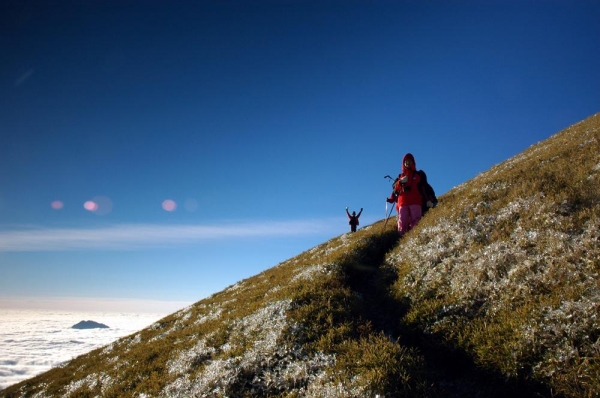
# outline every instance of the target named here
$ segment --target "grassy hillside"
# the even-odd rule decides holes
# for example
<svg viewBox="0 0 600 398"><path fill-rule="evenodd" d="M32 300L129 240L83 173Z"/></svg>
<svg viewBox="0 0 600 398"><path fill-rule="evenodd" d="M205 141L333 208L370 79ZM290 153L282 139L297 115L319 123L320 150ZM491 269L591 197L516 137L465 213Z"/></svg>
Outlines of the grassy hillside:
<svg viewBox="0 0 600 398"><path fill-rule="evenodd" d="M338 237L165 318L143 330L0 392L0 397L216 397L273 396L300 397L465 397L548 396L591 397L600 395L600 243L600 113L544 141L445 194L416 228L399 241L392 221L384 230L382 222Z"/></svg>
<svg viewBox="0 0 600 398"><path fill-rule="evenodd" d="M409 238L389 254L387 261L400 271L394 293L410 301L410 310L403 320L423 331L433 340L468 354L478 366L498 372L505 377L532 380L548 386L553 392L573 397L600 396L600 182L600 113L534 146L449 192L432 215L422 222Z"/></svg>

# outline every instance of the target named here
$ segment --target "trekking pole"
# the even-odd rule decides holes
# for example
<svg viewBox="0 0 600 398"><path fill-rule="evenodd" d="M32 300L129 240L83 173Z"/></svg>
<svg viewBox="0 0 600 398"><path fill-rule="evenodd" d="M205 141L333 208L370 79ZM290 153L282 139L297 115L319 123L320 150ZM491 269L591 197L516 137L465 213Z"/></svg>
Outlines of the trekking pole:
<svg viewBox="0 0 600 398"><path fill-rule="evenodd" d="M395 206L391 206L389 213L388 213L383 226L382 230L384 230L386 226L392 211L393 211L394 207ZM387 211L387 200L386 202L386 213Z"/></svg>
<svg viewBox="0 0 600 398"><path fill-rule="evenodd" d="M387 213L387 211L388 203L386 199L386 209L385 214L387 214L382 230L386 228L387 223L392 211L393 211L394 206L392 205L389 213ZM390 175L386 175L385 177L384 175L384 179L388 179L393 182L392 183L392 185L395 181Z"/></svg>

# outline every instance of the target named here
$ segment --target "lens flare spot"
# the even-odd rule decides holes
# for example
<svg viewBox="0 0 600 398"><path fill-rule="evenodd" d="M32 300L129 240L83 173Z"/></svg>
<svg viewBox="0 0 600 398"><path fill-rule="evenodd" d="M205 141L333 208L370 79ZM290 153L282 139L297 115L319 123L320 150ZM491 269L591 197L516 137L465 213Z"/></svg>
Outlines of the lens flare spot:
<svg viewBox="0 0 600 398"><path fill-rule="evenodd" d="M90 212L95 212L98 208L98 204L93 201L86 201L83 206L85 210L92 211Z"/></svg>
<svg viewBox="0 0 600 398"><path fill-rule="evenodd" d="M162 208L166 211L171 212L176 210L177 206L177 205L174 200L169 199L162 201Z"/></svg>
<svg viewBox="0 0 600 398"><path fill-rule="evenodd" d="M50 205L52 209L59 210L63 208L64 207L64 203L63 202L59 200L56 200L50 203L52 204Z"/></svg>
<svg viewBox="0 0 600 398"><path fill-rule="evenodd" d="M89 211L97 215L104 215L108 214L112 211L113 207L112 200L105 196L96 196L91 200L84 202L84 208Z"/></svg>

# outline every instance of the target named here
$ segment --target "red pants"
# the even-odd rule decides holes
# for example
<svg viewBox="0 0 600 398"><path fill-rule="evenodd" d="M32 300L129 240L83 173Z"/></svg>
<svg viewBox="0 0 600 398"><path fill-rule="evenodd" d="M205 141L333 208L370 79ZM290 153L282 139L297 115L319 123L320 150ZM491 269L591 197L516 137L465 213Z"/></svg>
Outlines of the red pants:
<svg viewBox="0 0 600 398"><path fill-rule="evenodd" d="M407 232L415 226L416 226L422 215L422 210L421 205L404 205L399 207L398 212L398 231L403 234Z"/></svg>

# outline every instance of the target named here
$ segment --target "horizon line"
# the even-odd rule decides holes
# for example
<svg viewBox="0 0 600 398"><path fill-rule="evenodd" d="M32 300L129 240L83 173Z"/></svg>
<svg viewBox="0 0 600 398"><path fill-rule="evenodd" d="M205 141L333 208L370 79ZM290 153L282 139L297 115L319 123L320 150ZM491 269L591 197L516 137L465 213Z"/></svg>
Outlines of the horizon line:
<svg viewBox="0 0 600 398"><path fill-rule="evenodd" d="M108 312L140 313L155 314L170 314L192 305L198 301L174 300L167 300L136 298L83 297L79 296L12 296L0 296L0 309L24 310L73 311Z"/></svg>

